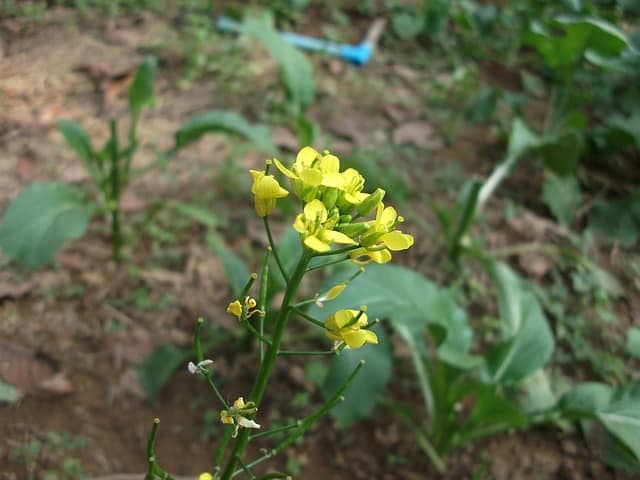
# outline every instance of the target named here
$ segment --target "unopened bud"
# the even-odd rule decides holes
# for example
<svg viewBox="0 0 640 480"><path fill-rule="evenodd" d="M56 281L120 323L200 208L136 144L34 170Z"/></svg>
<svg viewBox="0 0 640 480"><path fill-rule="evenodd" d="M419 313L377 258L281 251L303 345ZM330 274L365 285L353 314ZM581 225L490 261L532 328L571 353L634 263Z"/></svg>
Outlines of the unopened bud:
<svg viewBox="0 0 640 480"><path fill-rule="evenodd" d="M379 204L383 199L386 193L384 189L378 188L358 205L358 213L362 216L368 215L376 209Z"/></svg>

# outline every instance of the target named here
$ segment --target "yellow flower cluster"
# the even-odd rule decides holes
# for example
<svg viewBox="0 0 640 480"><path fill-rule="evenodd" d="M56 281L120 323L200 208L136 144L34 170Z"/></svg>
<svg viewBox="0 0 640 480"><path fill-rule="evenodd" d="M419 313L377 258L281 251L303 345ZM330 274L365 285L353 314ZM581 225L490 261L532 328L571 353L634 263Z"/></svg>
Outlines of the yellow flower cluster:
<svg viewBox="0 0 640 480"><path fill-rule="evenodd" d="M385 207L382 201L386 192L378 188L371 194L363 192L365 180L357 170L350 168L340 172L340 159L327 151L321 153L308 146L300 150L293 165L289 169L276 159L272 160L277 169L291 181L294 194L304 202L303 212L298 215L293 224L294 229L299 233L306 248L319 253L329 252L334 243L353 247L349 254L354 263L365 264L370 262L385 263L391 260L391 251L405 250L414 244L413 237L396 228L404 220L393 207ZM277 180L266 172L252 170L253 183L252 190L258 215L263 217L273 212L277 199L287 196L289 192L280 186ZM376 211L375 219L369 220L363 218Z"/></svg>
<svg viewBox="0 0 640 480"><path fill-rule="evenodd" d="M368 322L367 316L364 312L364 307L360 311L348 309L339 310L325 321L325 334L331 339L338 342L344 342L349 348L356 349L361 347L366 343L378 344L378 339L376 335L373 331L366 329Z"/></svg>

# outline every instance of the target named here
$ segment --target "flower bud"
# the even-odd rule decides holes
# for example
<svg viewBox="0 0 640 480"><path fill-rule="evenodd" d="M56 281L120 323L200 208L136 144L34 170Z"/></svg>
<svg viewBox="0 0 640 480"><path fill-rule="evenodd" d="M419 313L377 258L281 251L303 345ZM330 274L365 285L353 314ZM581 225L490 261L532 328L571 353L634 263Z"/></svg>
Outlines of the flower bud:
<svg viewBox="0 0 640 480"><path fill-rule="evenodd" d="M386 192L382 188L378 188L358 205L358 213L362 216L368 215L375 210L380 203L383 199Z"/></svg>

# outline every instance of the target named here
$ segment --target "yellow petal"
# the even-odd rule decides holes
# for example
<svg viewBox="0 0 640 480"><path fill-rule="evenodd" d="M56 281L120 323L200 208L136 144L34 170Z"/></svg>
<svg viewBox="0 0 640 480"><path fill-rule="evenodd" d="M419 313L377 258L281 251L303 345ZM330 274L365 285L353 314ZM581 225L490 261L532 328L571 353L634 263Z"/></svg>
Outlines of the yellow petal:
<svg viewBox="0 0 640 480"><path fill-rule="evenodd" d="M274 158L273 161L277 169L284 175L288 177L293 179L297 179L299 177L282 164L279 160Z"/></svg>
<svg viewBox="0 0 640 480"><path fill-rule="evenodd" d="M213 478L211 474L207 472L203 472L205 473L200 474L198 480L212 480Z"/></svg>
<svg viewBox="0 0 640 480"><path fill-rule="evenodd" d="M310 249L321 253L326 252L330 250L330 244L326 243L314 236L309 236L304 240L304 244Z"/></svg>
<svg viewBox="0 0 640 480"><path fill-rule="evenodd" d="M333 317L336 325L338 329L342 329L343 327L351 322L355 315L359 313L358 311L349 309L342 309L344 310L339 310L335 313Z"/></svg>
<svg viewBox="0 0 640 480"><path fill-rule="evenodd" d="M391 228L395 222L397 217L397 211L392 207L387 207L382 211L380 219L378 223L388 228Z"/></svg>
<svg viewBox="0 0 640 480"><path fill-rule="evenodd" d="M328 242L333 242L342 244L353 245L358 244L352 239L343 233L331 230L324 230L322 233L322 238Z"/></svg>
<svg viewBox="0 0 640 480"><path fill-rule="evenodd" d="M405 250L412 246L414 242L414 240L412 236L408 234L403 234L400 230L396 230L391 232L384 234L380 236L379 241L384 243L387 248L393 251Z"/></svg>
<svg viewBox="0 0 640 480"><path fill-rule="evenodd" d="M301 171L300 177L304 184L311 186L317 186L321 185L323 180L323 176L322 172L313 168L306 168Z"/></svg>
<svg viewBox="0 0 640 480"><path fill-rule="evenodd" d="M329 300L333 299L340 295L344 290L346 288L346 284L342 283L334 286L324 295L325 298Z"/></svg>
<svg viewBox="0 0 640 480"><path fill-rule="evenodd" d="M315 199L308 203L304 207L304 216L308 219L314 221L318 221L323 224L328 218L328 214L327 210L325 206L320 200Z"/></svg>
<svg viewBox="0 0 640 480"><path fill-rule="evenodd" d="M230 303L227 308L226 311L231 314L235 316L240 317L242 313L242 306L239 300Z"/></svg>
<svg viewBox="0 0 640 480"><path fill-rule="evenodd" d="M325 173L338 173L340 168L340 162L337 156L330 154L326 154L321 157L320 164L321 170Z"/></svg>
<svg viewBox="0 0 640 480"><path fill-rule="evenodd" d="M339 173L335 172L329 173L323 173L321 183L324 186L334 188L343 189L345 185L344 179Z"/></svg>
<svg viewBox="0 0 640 480"><path fill-rule="evenodd" d="M273 176L269 175L262 178L257 185L255 195L263 199L270 199L281 198L286 197L289 193L288 191L280 186L278 182Z"/></svg>
<svg viewBox="0 0 640 480"><path fill-rule="evenodd" d="M315 159L320 156L316 150L309 146L305 146L298 153L296 157L296 163L304 166L308 166L312 165Z"/></svg>

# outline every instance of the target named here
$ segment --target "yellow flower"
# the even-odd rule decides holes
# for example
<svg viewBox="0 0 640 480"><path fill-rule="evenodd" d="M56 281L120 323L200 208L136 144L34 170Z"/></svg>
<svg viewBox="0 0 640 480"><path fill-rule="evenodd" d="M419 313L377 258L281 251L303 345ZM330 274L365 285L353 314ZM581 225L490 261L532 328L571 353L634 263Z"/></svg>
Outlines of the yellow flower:
<svg viewBox="0 0 640 480"><path fill-rule="evenodd" d="M289 192L280 186L277 180L271 175L266 175L265 171L250 170L253 180L251 191L254 194L255 206L256 211L260 217L264 217L275 210L276 200L287 196Z"/></svg>
<svg viewBox="0 0 640 480"><path fill-rule="evenodd" d="M323 302L325 301L334 299L342 293L346 287L346 283L342 283L336 285L331 288L323 295L319 296L315 299L315 304L320 308L324 307Z"/></svg>
<svg viewBox="0 0 640 480"><path fill-rule="evenodd" d="M261 427L253 420L247 418L246 415L251 415L256 413L257 409L254 402L246 402L245 404L243 397L239 397L229 409L220 411L220 419L223 424L231 425L235 425L235 429L232 436L235 438L240 427L257 429Z"/></svg>
<svg viewBox="0 0 640 480"><path fill-rule="evenodd" d="M239 318L241 317L243 309L242 305L239 300L235 300L229 304L226 310L226 312L235 316Z"/></svg>
<svg viewBox="0 0 640 480"><path fill-rule="evenodd" d="M344 192L344 198L350 205L358 205L370 195L362 192L365 181L361 174L356 170L352 168L348 168L343 172L341 174L343 181L342 189Z"/></svg>
<svg viewBox="0 0 640 480"><path fill-rule="evenodd" d="M377 210L376 219L369 223L369 228L360 236L360 243L361 247L350 252L350 256L355 263L361 264L365 264L371 261L378 263L386 263L392 259L390 251L398 251L410 248L413 244L414 240L412 236L404 233L400 230L395 230L396 226L403 221L403 218L398 216L396 210L392 207L384 207L384 203L380 202Z"/></svg>
<svg viewBox="0 0 640 480"><path fill-rule="evenodd" d="M249 318L256 313L265 313L261 310L251 310L256 307L257 303L255 299L251 297L247 296L244 302L244 306L238 299L232 302L227 306L226 312L237 317L241 322L247 318Z"/></svg>
<svg viewBox="0 0 640 480"><path fill-rule="evenodd" d="M306 247L317 252L325 252L331 250L331 243L335 242L340 244L355 245L356 243L353 239L342 233L333 230L338 220L338 216L334 215L330 218L324 204L319 200L312 200L304 206L303 213L298 215L293 225L294 229L302 235L303 242Z"/></svg>
<svg viewBox="0 0 640 480"><path fill-rule="evenodd" d="M378 344L378 339L375 333L370 330L363 329L368 323L366 314L362 311L352 310L339 310L325 320L325 332L328 338L337 341L344 341L349 348L356 349L361 347L366 343Z"/></svg>
<svg viewBox="0 0 640 480"><path fill-rule="evenodd" d="M200 475L198 479L199 480L213 480L213 477L210 473L206 472L205 472L201 474Z"/></svg>
<svg viewBox="0 0 640 480"><path fill-rule="evenodd" d="M311 147L307 146L299 151L297 155L296 160L290 169L286 167L278 160L274 158L274 163L280 172L291 179L294 192L297 196L305 201L309 201L315 198L319 187L343 188L344 180L339 172L340 164L338 157L325 151L322 155Z"/></svg>

